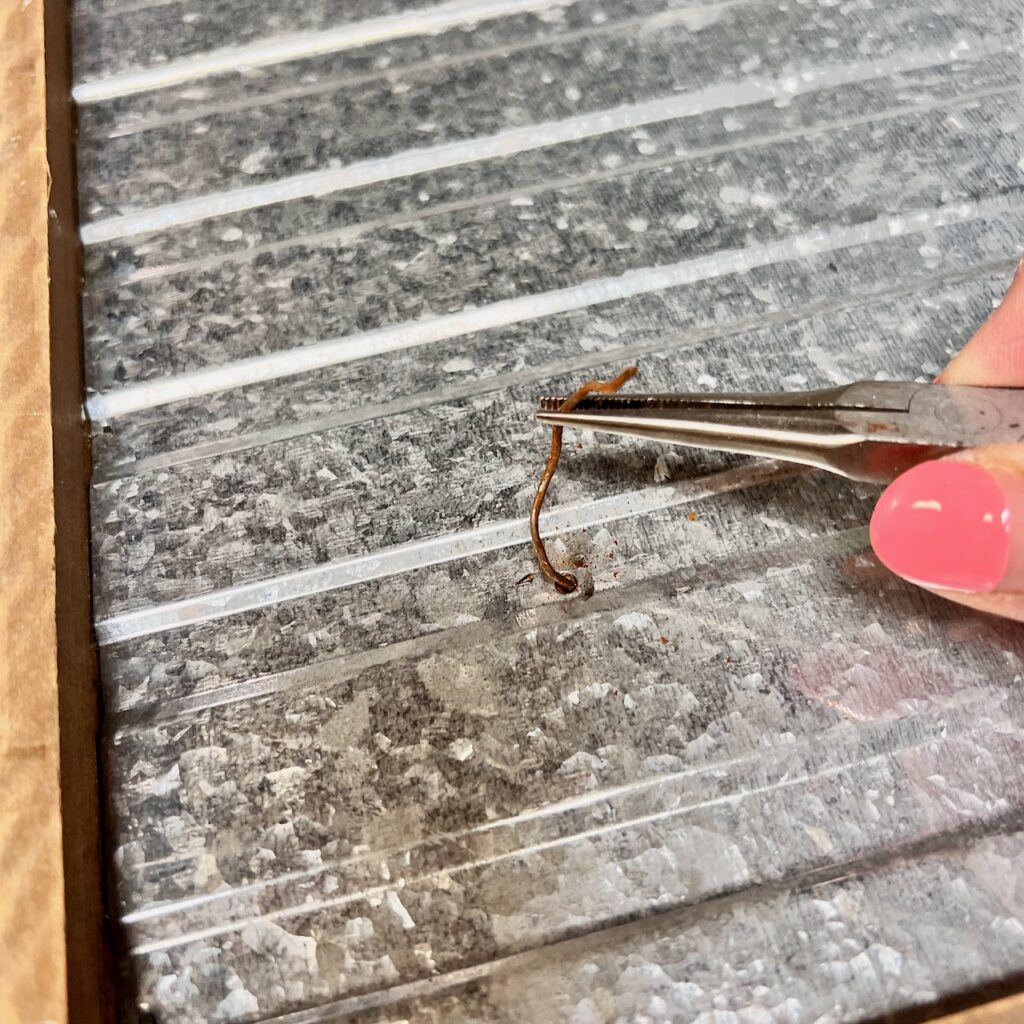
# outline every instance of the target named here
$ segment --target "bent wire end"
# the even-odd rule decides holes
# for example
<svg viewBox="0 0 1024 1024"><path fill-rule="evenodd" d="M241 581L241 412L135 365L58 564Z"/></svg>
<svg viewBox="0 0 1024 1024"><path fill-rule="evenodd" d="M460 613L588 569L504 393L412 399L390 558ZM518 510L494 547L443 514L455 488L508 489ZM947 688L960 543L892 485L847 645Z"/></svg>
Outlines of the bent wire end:
<svg viewBox="0 0 1024 1024"><path fill-rule="evenodd" d="M552 428L550 453L541 476L531 509L530 518L530 528L532 544L542 575L553 584L560 594L568 594L576 590L578 583L576 576L570 573L560 573L551 563L540 534L540 518L541 510L560 459L562 444L563 427L559 425ZM557 412L569 412L590 394L595 392L608 394L616 392L637 373L638 367L631 365L610 381L588 380L558 407Z"/></svg>

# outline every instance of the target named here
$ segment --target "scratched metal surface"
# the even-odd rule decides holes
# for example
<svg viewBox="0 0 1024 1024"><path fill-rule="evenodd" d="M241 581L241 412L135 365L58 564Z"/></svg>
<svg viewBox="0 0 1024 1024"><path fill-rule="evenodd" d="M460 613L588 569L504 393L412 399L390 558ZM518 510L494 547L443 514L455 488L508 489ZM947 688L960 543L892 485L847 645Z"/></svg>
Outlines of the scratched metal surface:
<svg viewBox="0 0 1024 1024"><path fill-rule="evenodd" d="M949 606L888 576L866 549L874 489L784 467L586 435L569 445L546 523L556 560L584 575L589 596L560 599L533 577L525 518L547 440L530 416L536 397L638 360L646 389L813 387L858 378L929 379L991 309L1022 249L1020 10L1016 0L688 0L391 0L387 3L79 0L75 22L89 411L94 423L94 586L106 713L105 749L126 997L167 1023L353 1020L839 1024L910 1010L1024 971L1024 709L1020 631Z"/></svg>

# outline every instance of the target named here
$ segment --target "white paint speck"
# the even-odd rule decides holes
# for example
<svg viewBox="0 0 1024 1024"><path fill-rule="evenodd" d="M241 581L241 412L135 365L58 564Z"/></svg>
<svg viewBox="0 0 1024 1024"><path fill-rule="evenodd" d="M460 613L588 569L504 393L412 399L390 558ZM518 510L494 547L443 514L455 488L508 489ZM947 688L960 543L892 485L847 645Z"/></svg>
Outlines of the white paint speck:
<svg viewBox="0 0 1024 1024"><path fill-rule="evenodd" d="M722 17L724 12L720 9L715 7L695 7L680 11L681 20L688 31L692 33L698 32L718 22Z"/></svg>
<svg viewBox="0 0 1024 1024"><path fill-rule="evenodd" d="M454 373L469 372L475 369L475 363L470 359L466 357L455 357L442 364L442 371L450 373Z"/></svg>
<svg viewBox="0 0 1024 1024"><path fill-rule="evenodd" d="M893 976L900 976L904 961L903 955L897 950L887 945L875 943L869 946L869 952L873 953L884 973Z"/></svg>
<svg viewBox="0 0 1024 1024"><path fill-rule="evenodd" d="M261 173L264 169L265 163L272 155L272 151L270 147L263 146L247 155L240 163L240 168L243 173L251 175Z"/></svg>
<svg viewBox="0 0 1024 1024"><path fill-rule="evenodd" d="M637 631L652 630L656 627L654 621L649 615L639 612L630 612L618 617L614 620L613 625L625 631Z"/></svg>
<svg viewBox="0 0 1024 1024"><path fill-rule="evenodd" d="M746 188L728 185L721 187L719 195L720 202L726 205L734 205L747 203L750 199L750 192Z"/></svg>
<svg viewBox="0 0 1024 1024"><path fill-rule="evenodd" d="M830 838L824 830L817 826L813 826L807 825L804 829L805 832L822 853L832 853L834 846Z"/></svg>
<svg viewBox="0 0 1024 1024"><path fill-rule="evenodd" d="M307 774L306 769L301 766L289 766L269 773L264 777L275 795L279 796L298 791L302 786Z"/></svg>
<svg viewBox="0 0 1024 1024"><path fill-rule="evenodd" d="M620 329L614 324L602 319L597 319L591 324L591 328L596 332L608 338L618 338L621 333Z"/></svg>
<svg viewBox="0 0 1024 1024"><path fill-rule="evenodd" d="M180 787L180 771L179 767L176 763L169 771L153 780L151 786L150 792L154 796L160 797L168 795Z"/></svg>
<svg viewBox="0 0 1024 1024"><path fill-rule="evenodd" d="M748 602L759 600L763 595L763 583L759 580L748 580L730 584L731 588L735 590Z"/></svg>
<svg viewBox="0 0 1024 1024"><path fill-rule="evenodd" d="M407 909L401 901L397 893L393 890L388 890L385 895L383 901L384 905L398 921L401 927L405 930L410 930L415 928L415 923Z"/></svg>
<svg viewBox="0 0 1024 1024"><path fill-rule="evenodd" d="M748 282L748 290L751 296L759 301L775 308L776 304L775 296L770 289L753 284Z"/></svg>
<svg viewBox="0 0 1024 1024"><path fill-rule="evenodd" d="M463 762L472 756L474 749L472 741L464 737L459 737L451 742L448 748L450 757L459 762Z"/></svg>
<svg viewBox="0 0 1024 1024"><path fill-rule="evenodd" d="M258 1001L252 993L243 988L236 988L217 1004L215 1015L220 1019L232 1020L257 1013L259 1009Z"/></svg>

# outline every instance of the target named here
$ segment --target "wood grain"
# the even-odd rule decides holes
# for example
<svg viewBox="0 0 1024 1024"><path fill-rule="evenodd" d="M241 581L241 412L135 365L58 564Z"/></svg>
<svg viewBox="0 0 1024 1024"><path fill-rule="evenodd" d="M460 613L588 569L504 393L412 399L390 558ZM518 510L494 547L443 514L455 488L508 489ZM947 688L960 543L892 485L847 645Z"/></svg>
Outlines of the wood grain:
<svg viewBox="0 0 1024 1024"><path fill-rule="evenodd" d="M0 661L0 769L4 782L0 795L0 868L5 896L0 905L0 1020L67 1020L66 959L64 940L64 882L60 801L56 644L55 529L53 511L53 457L51 440L47 223L48 176L46 138L43 4L39 0L4 4L0 20L0 94L0 151L3 155L0 195L0 233L7 253L0 269L0 377L4 382L5 400L0 416L0 548L6 555L1 569L0 632L5 653Z"/></svg>
<svg viewBox="0 0 1024 1024"><path fill-rule="evenodd" d="M0 236L5 257L0 263L0 375L5 390L0 415L0 652L0 944L0 1021L96 1022L109 1016L114 1004L105 987L108 961L104 939L96 742L97 706L90 623L86 498L87 456L81 412L82 384L77 245L74 212L72 125L68 86L67 5L36 0L0 4Z"/></svg>
<svg viewBox="0 0 1024 1024"><path fill-rule="evenodd" d="M1018 994L935 1020L935 1024L1020 1024L1024 1019L1024 994Z"/></svg>

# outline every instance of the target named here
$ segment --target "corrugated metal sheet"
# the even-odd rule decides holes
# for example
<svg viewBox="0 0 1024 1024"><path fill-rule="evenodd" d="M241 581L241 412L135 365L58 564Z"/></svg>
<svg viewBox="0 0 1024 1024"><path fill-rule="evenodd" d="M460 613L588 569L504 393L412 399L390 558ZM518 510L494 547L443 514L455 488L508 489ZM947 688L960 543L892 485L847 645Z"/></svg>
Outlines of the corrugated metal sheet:
<svg viewBox="0 0 1024 1024"><path fill-rule="evenodd" d="M1017 259L1023 230L1019 3L717 0L484 0L285 3L81 0L76 23L87 347L96 461L93 495L95 599L102 650L112 842L130 996L168 1024L247 1020L686 1021L720 1024L859 1021L921 1005L1024 969L1022 648L1019 630L947 605L888 576L866 549L873 489L787 468L583 435L568 446L547 523L557 558L591 577L593 596L558 599L532 572L525 519L547 442L531 415L535 396L639 361L644 390L804 387L860 378L929 379L986 315Z"/></svg>

